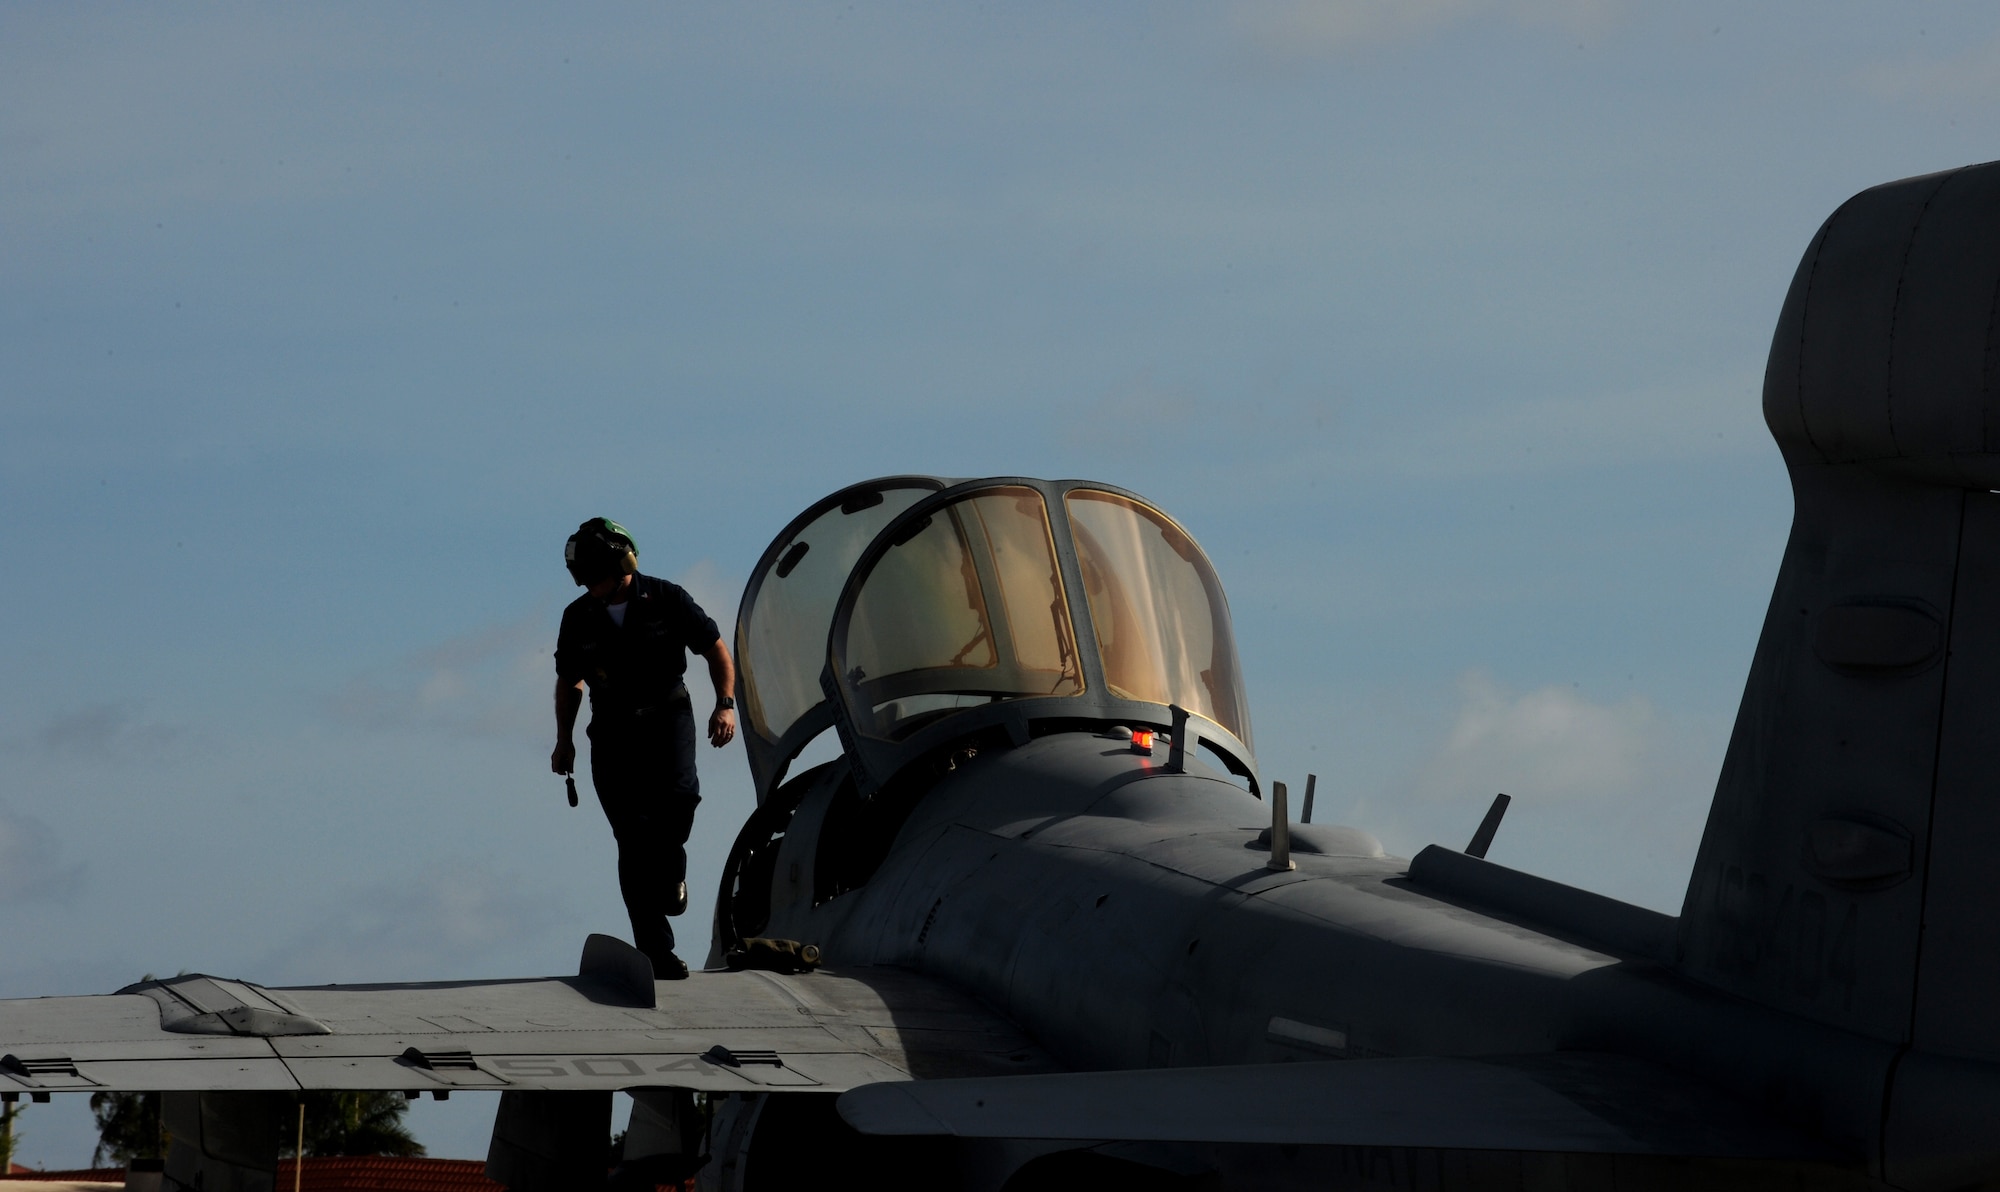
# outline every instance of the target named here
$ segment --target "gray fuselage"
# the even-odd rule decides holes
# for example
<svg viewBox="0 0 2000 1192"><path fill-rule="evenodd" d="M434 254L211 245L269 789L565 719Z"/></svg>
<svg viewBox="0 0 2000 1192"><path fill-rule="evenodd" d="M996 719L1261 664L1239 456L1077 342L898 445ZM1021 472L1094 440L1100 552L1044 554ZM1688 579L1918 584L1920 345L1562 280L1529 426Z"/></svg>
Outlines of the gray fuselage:
<svg viewBox="0 0 2000 1192"><path fill-rule="evenodd" d="M794 779L809 784L775 857L769 934L819 943L831 967L892 964L947 977L1010 1017L1066 1063L1080 1069L1160 1067L1374 1056L1498 1056L1577 1050L1620 1052L1678 1069L1817 1132L1858 1157L1874 1153L1892 1048L1705 991L1656 959L1622 955L1423 887L1363 831L1294 824L1294 871L1273 871L1258 836L1271 825L1269 806L1212 770L1173 773L1114 737L1079 731L1042 736L1016 748L985 752L940 775L916 803L881 866L863 888L811 905L824 821L842 787L839 763Z"/></svg>

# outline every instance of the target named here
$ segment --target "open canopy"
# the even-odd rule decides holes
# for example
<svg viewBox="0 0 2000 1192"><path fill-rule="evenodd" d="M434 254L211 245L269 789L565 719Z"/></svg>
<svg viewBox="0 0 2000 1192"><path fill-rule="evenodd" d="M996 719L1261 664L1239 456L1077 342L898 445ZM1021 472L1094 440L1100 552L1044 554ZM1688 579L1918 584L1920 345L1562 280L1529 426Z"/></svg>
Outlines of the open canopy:
<svg viewBox="0 0 2000 1192"><path fill-rule="evenodd" d="M1206 723L1196 731L1235 769L1254 778L1246 702L1224 593L1207 558L1184 528L1134 494L1096 483L1006 477L954 483L932 478L894 476L841 490L807 509L766 551L746 591L736 633L747 733L760 799L782 779L785 766L812 737L837 725L851 757L883 782L902 761L965 733L997 725L1024 736L1033 722L1059 719L1166 725L1176 705Z"/></svg>

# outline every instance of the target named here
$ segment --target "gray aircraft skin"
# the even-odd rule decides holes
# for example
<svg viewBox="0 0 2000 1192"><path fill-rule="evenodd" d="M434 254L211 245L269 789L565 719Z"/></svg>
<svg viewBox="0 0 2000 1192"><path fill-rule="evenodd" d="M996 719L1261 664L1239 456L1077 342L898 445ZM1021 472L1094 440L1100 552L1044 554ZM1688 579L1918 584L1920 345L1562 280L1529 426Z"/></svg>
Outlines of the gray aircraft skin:
<svg viewBox="0 0 2000 1192"><path fill-rule="evenodd" d="M635 1094L620 1182L649 1187L699 1162L703 1187L752 1192L853 1172L889 1186L1363 1188L1887 1187L1940 1190L2000 1185L2000 895L1987 875L2000 850L2000 164L1877 186L1836 210L1809 246L1779 315L1763 406L1794 483L1795 517L1681 916L1663 915L1486 862L1499 806L1470 845L1393 859L1363 830L1292 821L1286 790L1258 769L1226 602L1212 567L1186 530L1135 494L1093 482L893 476L851 486L809 507L773 541L750 580L736 626L745 742L759 801L725 863L708 970L664 983L629 945L593 935L573 978L277 989L192 975L93 997L0 1001L0 1090L166 1089L171 1178L212 1191L270 1189L282 1092L301 1088L502 1089L488 1171L522 1192L601 1184L613 1089ZM793 775L801 749L831 732L841 756ZM774 940L815 945L824 968L809 972ZM713 1117L700 1129L688 1090L708 1093Z"/></svg>

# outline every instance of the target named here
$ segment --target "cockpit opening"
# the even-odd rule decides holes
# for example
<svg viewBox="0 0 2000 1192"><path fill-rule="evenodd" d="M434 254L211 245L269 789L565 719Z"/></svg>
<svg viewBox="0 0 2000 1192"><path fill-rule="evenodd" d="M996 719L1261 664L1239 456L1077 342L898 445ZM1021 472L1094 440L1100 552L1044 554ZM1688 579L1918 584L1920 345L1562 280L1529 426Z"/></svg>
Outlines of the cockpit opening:
<svg viewBox="0 0 2000 1192"><path fill-rule="evenodd" d="M852 487L821 501L772 545L746 593L737 633L744 709L749 728L769 742L780 742L825 696L820 686L828 630L836 603L856 561L879 532L904 509L943 485L926 478L898 478Z"/></svg>

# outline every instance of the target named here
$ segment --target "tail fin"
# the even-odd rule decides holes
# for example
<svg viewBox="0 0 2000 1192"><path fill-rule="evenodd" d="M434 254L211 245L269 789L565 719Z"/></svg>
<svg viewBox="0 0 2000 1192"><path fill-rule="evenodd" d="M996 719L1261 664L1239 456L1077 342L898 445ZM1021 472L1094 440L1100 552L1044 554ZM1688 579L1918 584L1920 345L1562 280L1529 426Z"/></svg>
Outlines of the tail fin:
<svg viewBox="0 0 2000 1192"><path fill-rule="evenodd" d="M1763 409L1794 482L1795 518L1683 910L1679 962L1693 978L1774 1007L1920 1049L2000 1061L2000 883L1988 875L2000 861L2000 493L2000 297L2000 162L1890 184L1858 194L1834 213L1806 251L1782 310L1767 369Z"/></svg>

